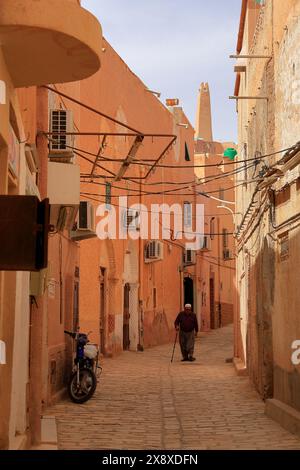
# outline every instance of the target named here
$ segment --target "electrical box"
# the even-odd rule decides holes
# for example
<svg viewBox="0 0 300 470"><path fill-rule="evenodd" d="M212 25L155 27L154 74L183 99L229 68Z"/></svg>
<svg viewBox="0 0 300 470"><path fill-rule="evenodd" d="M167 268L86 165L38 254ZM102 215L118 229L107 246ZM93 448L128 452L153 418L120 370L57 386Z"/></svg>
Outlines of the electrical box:
<svg viewBox="0 0 300 470"><path fill-rule="evenodd" d="M48 196L50 201L51 207L50 223L55 226L56 230L71 229L74 224L79 207L80 197L80 166L73 164L52 162L48 162Z"/></svg>
<svg viewBox="0 0 300 470"><path fill-rule="evenodd" d="M49 200L45 199L41 203L36 196L10 196L0 196L0 270L25 271L37 271L47 267L48 257L48 238L50 211Z"/></svg>
<svg viewBox="0 0 300 470"><path fill-rule="evenodd" d="M37 272L31 272L30 277L30 295L37 297L43 295L45 292L47 288L48 280L48 269L43 269Z"/></svg>

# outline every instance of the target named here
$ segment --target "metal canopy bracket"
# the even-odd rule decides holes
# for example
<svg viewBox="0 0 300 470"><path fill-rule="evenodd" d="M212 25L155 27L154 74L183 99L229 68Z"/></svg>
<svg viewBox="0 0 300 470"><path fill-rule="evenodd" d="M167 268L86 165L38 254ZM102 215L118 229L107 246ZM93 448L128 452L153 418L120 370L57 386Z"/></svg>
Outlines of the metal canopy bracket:
<svg viewBox="0 0 300 470"><path fill-rule="evenodd" d="M128 168L134 159L138 151L138 150L144 139L144 135L137 135L135 139L133 144L130 150L119 171L114 180L115 181L119 181L122 179Z"/></svg>
<svg viewBox="0 0 300 470"><path fill-rule="evenodd" d="M272 56L260 55L244 55L232 54L234 55L230 55L229 58L234 59L272 59Z"/></svg>
<svg viewBox="0 0 300 470"><path fill-rule="evenodd" d="M106 146L106 142L107 136L105 135L102 140L99 150L92 167L90 175L91 175L91 178L93 178L95 169L97 165L99 158L101 157Z"/></svg>
<svg viewBox="0 0 300 470"><path fill-rule="evenodd" d="M268 100L269 98L265 96L229 96L229 99L232 100L249 100L253 99L258 100Z"/></svg>
<svg viewBox="0 0 300 470"><path fill-rule="evenodd" d="M153 159L153 164L145 176L135 178L141 180L147 178L151 172L169 150L172 145L176 140L177 136L173 134L169 134L159 133L155 134L143 133L112 117L54 88L46 85L42 87L80 106L91 112L111 121L127 129L127 132L83 132L79 131L73 132L55 132L56 135L90 136L101 136L105 137L120 136L128 137L132 136L136 137L134 143L126 159L107 159L102 157L103 151L105 147L105 139L103 139L102 143L94 161L92 161L77 151L73 148L75 154L88 161L92 164L92 170L90 174L91 179L93 176L93 172L97 166L112 176L105 175L105 177L114 179L114 181L120 181L130 165L133 161L136 154L142 142L146 137L169 138L171 140L166 147L158 157ZM124 161L117 175L99 164L100 159L102 163L106 162L110 162ZM39 131L37 135L45 135L49 141L54 133L52 132ZM83 150L83 152L91 155L91 153Z"/></svg>

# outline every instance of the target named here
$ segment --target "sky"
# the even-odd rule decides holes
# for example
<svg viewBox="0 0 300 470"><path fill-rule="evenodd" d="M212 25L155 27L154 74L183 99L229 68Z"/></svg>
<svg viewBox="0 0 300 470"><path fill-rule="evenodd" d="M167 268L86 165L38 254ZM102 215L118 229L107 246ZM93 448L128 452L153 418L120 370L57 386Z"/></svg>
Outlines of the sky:
<svg viewBox="0 0 300 470"><path fill-rule="evenodd" d="M235 60L229 59L229 54L235 54L241 6L241 0L82 0L82 6L89 10L98 18L102 26L104 36L136 75L138 75L149 89L160 92L162 103L168 98L179 98L183 108L192 125L195 125L197 94L201 82L209 82L213 117L213 132L214 140L225 141L237 141L237 127L235 102L228 99L229 95L233 95L235 76L233 69Z"/></svg>

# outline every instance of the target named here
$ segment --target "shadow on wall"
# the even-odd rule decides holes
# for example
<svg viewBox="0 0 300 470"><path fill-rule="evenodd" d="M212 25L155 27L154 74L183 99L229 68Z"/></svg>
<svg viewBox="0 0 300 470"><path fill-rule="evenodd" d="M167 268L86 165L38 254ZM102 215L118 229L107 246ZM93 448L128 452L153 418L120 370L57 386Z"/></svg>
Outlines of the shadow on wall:
<svg viewBox="0 0 300 470"><path fill-rule="evenodd" d="M160 310L156 312L152 311L145 311L144 318L144 347L149 347L168 343L174 340L174 329L172 324L171 330L169 327L166 314L164 310Z"/></svg>
<svg viewBox="0 0 300 470"><path fill-rule="evenodd" d="M294 230L281 234L277 241L273 241L271 237L265 237L262 242L262 246L249 273L249 310L247 332L247 365L250 377L261 397L265 400L273 397L300 411L300 366L292 364L291 358L293 351L291 347L293 341L300 339L299 308L300 310L299 268L300 256L299 252L300 240L300 231L296 235Z"/></svg>
<svg viewBox="0 0 300 470"><path fill-rule="evenodd" d="M249 307L247 334L247 364L249 375L257 390L264 400L273 396L273 346L272 323L272 316L274 305L275 271L275 259L274 242L266 237L262 243L262 247L257 256L253 265L250 265L249 276L249 285L248 290L249 294L248 309ZM251 257L251 261L255 259ZM255 292L255 295L250 294Z"/></svg>

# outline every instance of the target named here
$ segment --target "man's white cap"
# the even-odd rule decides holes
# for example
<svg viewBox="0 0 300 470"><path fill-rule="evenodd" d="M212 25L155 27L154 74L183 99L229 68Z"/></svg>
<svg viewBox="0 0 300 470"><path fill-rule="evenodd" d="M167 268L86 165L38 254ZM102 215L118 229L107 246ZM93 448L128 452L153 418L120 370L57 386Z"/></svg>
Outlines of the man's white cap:
<svg viewBox="0 0 300 470"><path fill-rule="evenodd" d="M192 308L191 304L185 304L185 308Z"/></svg>

